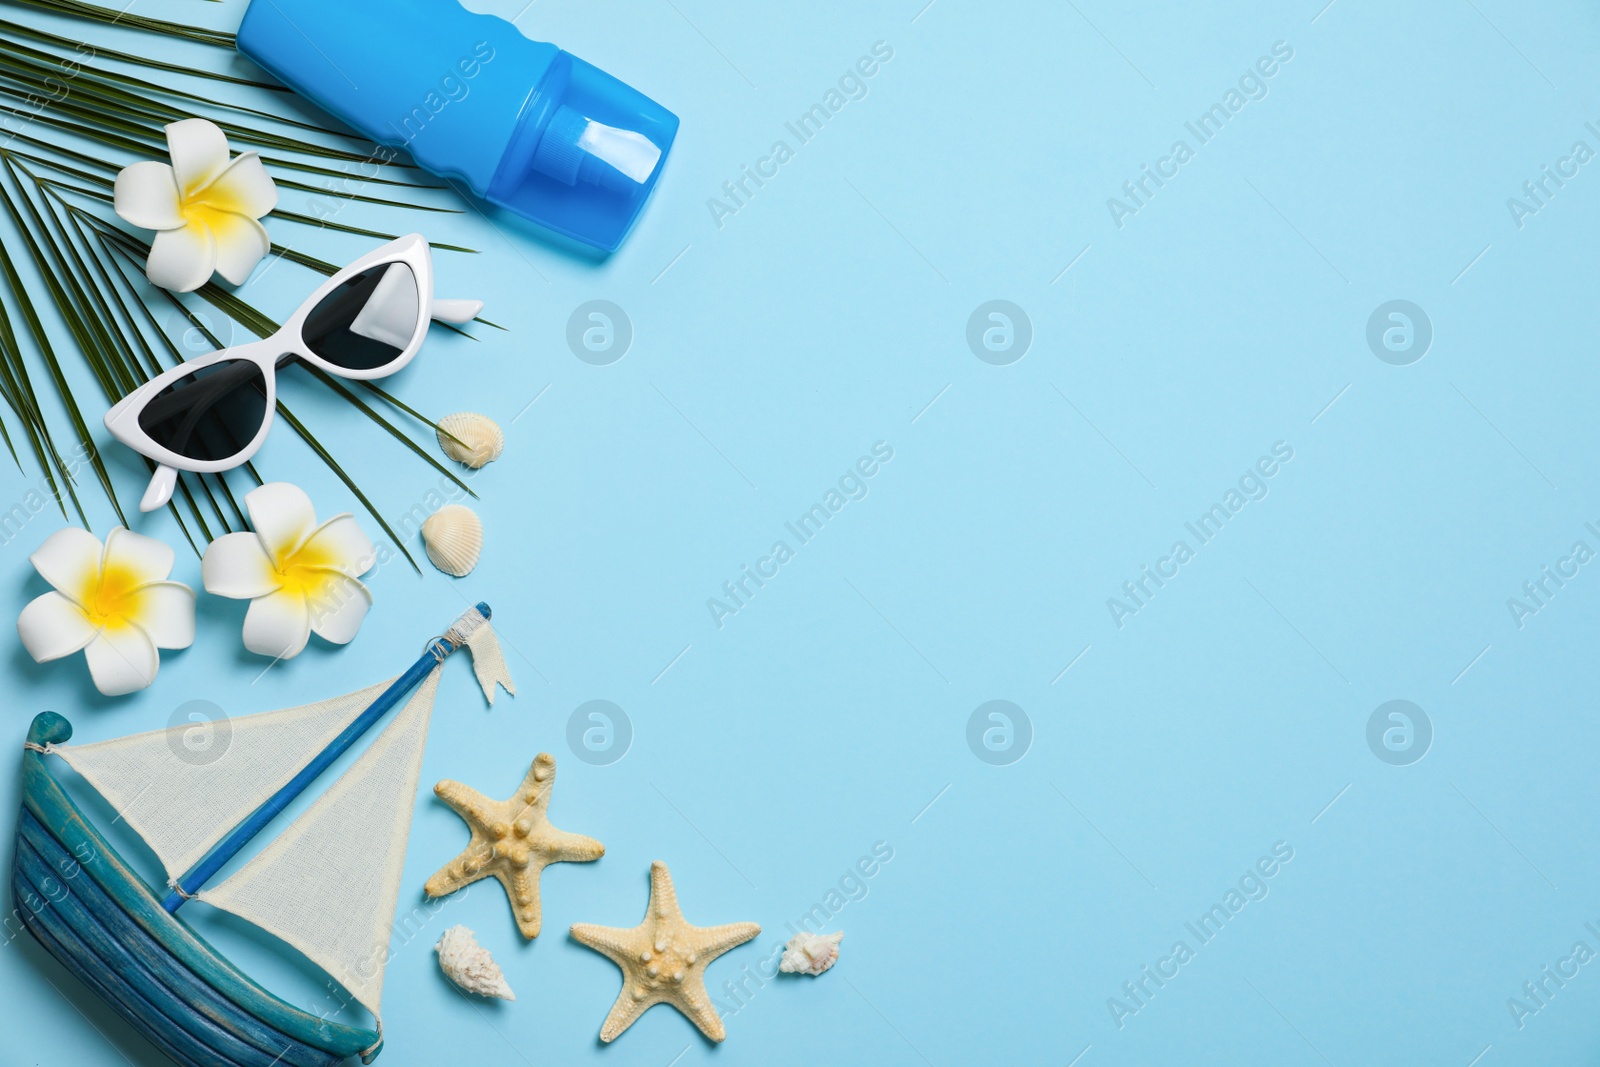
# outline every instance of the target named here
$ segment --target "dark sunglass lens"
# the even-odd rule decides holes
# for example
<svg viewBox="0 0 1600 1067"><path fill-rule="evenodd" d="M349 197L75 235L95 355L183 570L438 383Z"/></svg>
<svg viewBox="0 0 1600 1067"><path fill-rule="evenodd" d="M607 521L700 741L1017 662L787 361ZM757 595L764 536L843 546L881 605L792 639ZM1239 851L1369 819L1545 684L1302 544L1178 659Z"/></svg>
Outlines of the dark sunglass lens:
<svg viewBox="0 0 1600 1067"><path fill-rule="evenodd" d="M348 279L325 298L308 314L303 331L304 341L313 352L334 365L351 370L374 370L396 360L410 344L418 329L420 294L414 273L403 263L388 263L371 268Z"/></svg>
<svg viewBox="0 0 1600 1067"><path fill-rule="evenodd" d="M177 454L196 461L219 461L238 455L255 436L266 418L266 383L262 368L247 360L233 359L216 363L183 376L157 394L139 413L140 428L156 443Z"/></svg>

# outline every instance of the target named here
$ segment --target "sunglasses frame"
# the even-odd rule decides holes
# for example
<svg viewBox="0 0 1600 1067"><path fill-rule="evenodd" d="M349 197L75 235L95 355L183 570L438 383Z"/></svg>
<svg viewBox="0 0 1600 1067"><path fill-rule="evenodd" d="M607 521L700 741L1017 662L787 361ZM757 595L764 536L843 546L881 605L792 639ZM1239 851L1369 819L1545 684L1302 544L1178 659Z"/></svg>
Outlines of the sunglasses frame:
<svg viewBox="0 0 1600 1067"><path fill-rule="evenodd" d="M433 271L430 246L422 235L413 233L392 241L357 259L325 280L282 326L269 337L226 348L190 359L150 380L117 402L103 419L113 437L158 464L139 508L147 513L168 503L175 488L178 472L219 473L249 462L265 441L274 423L276 404L276 370L284 356L294 356L330 374L347 379L372 380L396 374L414 358L425 340L430 319L462 325L472 320L482 308L481 301L436 299L433 294ZM148 435L140 425L140 415L149 402L175 382L211 365L241 359L255 364L264 376L266 406L262 424L248 444L234 455L222 460L194 460L165 448ZM355 371L330 362L311 351L302 334L309 314L351 278L374 267L396 262L410 267L418 288L418 317L409 343L394 360L375 368Z"/></svg>

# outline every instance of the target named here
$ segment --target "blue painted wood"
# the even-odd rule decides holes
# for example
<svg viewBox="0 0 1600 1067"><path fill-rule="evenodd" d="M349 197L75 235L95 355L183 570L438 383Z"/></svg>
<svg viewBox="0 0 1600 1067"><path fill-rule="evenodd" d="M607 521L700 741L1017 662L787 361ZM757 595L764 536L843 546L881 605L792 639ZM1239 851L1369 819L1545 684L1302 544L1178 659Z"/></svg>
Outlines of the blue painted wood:
<svg viewBox="0 0 1600 1067"><path fill-rule="evenodd" d="M176 913L186 900L184 894L193 895L378 721L389 710L397 704L456 648L450 644L435 638L419 659L303 769L208 853L193 869L178 880L179 891L170 892L161 904L170 913ZM481 602L475 607L487 620L492 613L488 605Z"/></svg>
<svg viewBox="0 0 1600 1067"><path fill-rule="evenodd" d="M71 954L46 927L35 921L25 924L31 935L70 972L109 1005L116 1009L148 1040L181 1067L226 1067L215 1063L204 1065L195 1063L166 1041L163 1035L150 1029L140 1018L123 1011L114 994L102 981L103 974L82 971L74 962Z"/></svg>
<svg viewBox="0 0 1600 1067"><path fill-rule="evenodd" d="M181 919L164 911L151 888L121 858L81 814L50 773L46 757L29 750L23 756L22 785L24 809L32 819L22 819L24 841L31 831L37 840L53 841L60 850L81 863L81 870L145 938L165 951L179 968L189 972L222 1000L222 1017L245 1018L327 1056L332 1064L382 1044L373 1030L322 1019L283 1002L237 970ZM71 739L71 724L53 712L35 717L28 739L37 745L62 744ZM15 887L20 911L25 921L32 912L48 909L48 900L26 884ZM70 969L67 948L36 924L28 928L46 934L38 940ZM105 973L79 976L117 1008L122 1009L103 984ZM151 1037L147 1020L129 1014L130 1022ZM198 1012L215 1011L216 1003L196 1000L193 1005ZM166 1040L150 1037L171 1056ZM32 908L28 898L44 901L44 908ZM243 1039L244 1023L231 1028ZM202 1067L213 1067L219 1060L213 1059Z"/></svg>
<svg viewBox="0 0 1600 1067"><path fill-rule="evenodd" d="M81 867L74 857L67 856L27 810L22 811L18 850L29 849L48 864L56 897L68 891L72 901L79 902L91 921L99 924L117 948L127 951L135 966L145 971L149 981L161 983L192 1011L235 1034L255 1048L279 1055L286 1047L285 1063L322 1063L326 1056L243 1012L194 975L166 949L148 936L92 878L81 877ZM108 951L96 945L96 953L104 959L118 956L115 949ZM129 970L125 960L117 968ZM79 918L74 926L84 925Z"/></svg>
<svg viewBox="0 0 1600 1067"><path fill-rule="evenodd" d="M71 911L72 897L58 893L51 897L51 905L33 914L32 923L49 934L66 955L62 961L81 979L92 975L100 995L144 1033L159 1037L161 1045L177 1053L181 1063L226 1065L230 1067L265 1067L272 1062L267 1056L243 1044L197 1015L191 1015L186 1026L165 1012L127 974L102 957ZM28 868L38 860L36 855L19 863L18 879L31 884L32 891L42 894L50 883L48 872L42 878ZM331 1067L339 1061L323 1054L315 1067Z"/></svg>
<svg viewBox="0 0 1600 1067"><path fill-rule="evenodd" d="M154 1026L161 1024L157 1014L211 1049L246 1067L322 1067L337 1060L266 1027L226 1002L174 961L172 956L142 933L90 879L83 877L76 861L48 839L31 815L22 815L29 826L18 843L17 873L50 902L44 911L61 920L92 955L86 965L115 975L143 1004L137 1005ZM135 1003L127 995L122 1003Z"/></svg>

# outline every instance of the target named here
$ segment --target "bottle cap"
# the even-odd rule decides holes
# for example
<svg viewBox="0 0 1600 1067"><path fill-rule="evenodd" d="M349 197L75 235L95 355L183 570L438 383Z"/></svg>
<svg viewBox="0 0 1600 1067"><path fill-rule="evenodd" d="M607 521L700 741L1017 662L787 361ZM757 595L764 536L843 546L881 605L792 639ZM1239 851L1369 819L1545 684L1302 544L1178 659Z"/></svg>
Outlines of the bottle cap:
<svg viewBox="0 0 1600 1067"><path fill-rule="evenodd" d="M677 117L643 94L594 66L563 52L557 57L543 83L524 108L520 128L487 191L487 198L558 232L609 251L617 248L632 226L656 182L679 125Z"/></svg>
<svg viewBox="0 0 1600 1067"><path fill-rule="evenodd" d="M373 140L407 150L422 168L466 184L472 193L580 242L613 252L627 235L654 186L680 123L677 117L627 84L547 43L531 41L504 19L468 11L455 0L262 0L249 5L237 35L238 50Z"/></svg>

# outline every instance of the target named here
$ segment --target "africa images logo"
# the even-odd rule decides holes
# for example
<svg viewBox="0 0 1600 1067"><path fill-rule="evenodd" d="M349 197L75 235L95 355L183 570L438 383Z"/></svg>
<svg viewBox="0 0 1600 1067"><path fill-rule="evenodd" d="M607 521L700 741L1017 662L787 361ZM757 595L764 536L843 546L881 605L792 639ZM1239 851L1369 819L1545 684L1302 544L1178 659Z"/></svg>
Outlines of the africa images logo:
<svg viewBox="0 0 1600 1067"><path fill-rule="evenodd" d="M1199 950L1217 938L1232 920L1250 904L1264 901L1270 893L1270 882L1295 858L1295 850L1289 842L1280 839L1271 846L1270 854L1263 854L1227 888L1220 899L1192 921L1185 921L1183 926L1195 942L1192 946L1187 938L1176 939L1168 953L1158 958L1153 965L1143 965L1135 977L1124 982L1121 997L1113 996L1106 1000L1107 1010L1119 1030L1124 1029L1127 1020L1149 1007L1159 990L1182 973L1182 969L1197 957Z"/></svg>
<svg viewBox="0 0 1600 1067"><path fill-rule="evenodd" d="M741 164L738 176L723 183L720 196L709 197L705 203L718 230L724 227L726 219L739 213L767 183L778 176L783 166L795 158L798 150L817 136L831 119L843 111L848 103L865 99L869 93L868 79L873 78L895 55L894 47L879 39L871 46L870 55L862 55L821 95L821 99L784 126L787 136L774 140L768 153L755 160L754 165Z"/></svg>
<svg viewBox="0 0 1600 1067"><path fill-rule="evenodd" d="M1148 564L1142 565L1138 576L1123 583L1122 596L1108 597L1105 605L1117 630L1123 629L1128 619L1145 609L1167 582L1178 577L1183 567L1196 558L1199 550L1220 534L1226 524L1250 503L1266 499L1270 491L1269 483L1295 455L1293 447L1287 441L1279 440L1272 445L1269 455L1264 454L1238 478L1236 485L1225 490L1220 499L1183 527L1194 540L1193 546L1184 538L1175 541L1167 553L1156 560L1153 568Z"/></svg>
<svg viewBox="0 0 1600 1067"><path fill-rule="evenodd" d="M1173 142L1167 154L1157 159L1154 166L1143 164L1137 176L1123 183L1122 198L1115 196L1108 198L1106 204L1111 220L1120 231L1128 218L1137 214L1170 181L1178 177L1182 168L1196 157L1198 150L1220 134L1233 117L1243 111L1248 102L1264 100L1269 91L1268 83L1295 55L1294 48L1282 39L1271 45L1271 55L1263 55L1237 79L1237 87L1230 86L1215 103L1193 120L1184 122L1184 127L1194 139L1194 145L1182 138Z"/></svg>
<svg viewBox="0 0 1600 1067"><path fill-rule="evenodd" d="M820 534L828 523L852 502L864 500L870 492L869 480L876 476L895 456L894 448L886 441L880 439L871 446L870 455L864 454L838 478L836 485L826 489L820 499L783 527L795 543L783 538L774 541L768 554L757 559L753 567L742 563L740 573L722 585L722 597L714 596L707 598L706 605L711 620L720 631L725 625L725 620L739 613L769 581L777 577L783 566L795 558L798 548L803 547Z"/></svg>

